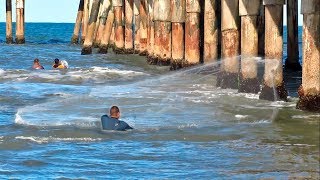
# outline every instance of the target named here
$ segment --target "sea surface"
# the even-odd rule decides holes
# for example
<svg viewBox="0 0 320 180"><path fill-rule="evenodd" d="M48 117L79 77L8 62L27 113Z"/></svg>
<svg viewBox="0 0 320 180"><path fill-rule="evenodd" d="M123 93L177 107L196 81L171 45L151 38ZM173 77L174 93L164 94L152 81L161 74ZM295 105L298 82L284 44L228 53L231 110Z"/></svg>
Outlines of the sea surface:
<svg viewBox="0 0 320 180"><path fill-rule="evenodd" d="M95 53L86 56L80 55L81 46L69 44L74 24L26 23L26 45L5 45L5 24L0 22L0 179L182 179L260 179L264 178L279 179L300 178L319 179L319 130L320 114L300 111L295 108L297 100L297 89L301 83L301 72L285 72L286 86L289 92L289 102L280 101L272 102L260 100L256 94L237 93L237 90L221 89L215 86L217 77L219 62L178 71L169 71L168 67L151 66L146 64L146 59L137 55L116 55L111 52L105 55ZM120 132L101 131L100 117L113 105L119 105L122 119L135 128L133 131ZM53 70L51 66L55 58L68 61L70 68L66 70ZM38 58L46 70L31 70L33 58ZM258 58L259 70L263 72L264 58Z"/></svg>

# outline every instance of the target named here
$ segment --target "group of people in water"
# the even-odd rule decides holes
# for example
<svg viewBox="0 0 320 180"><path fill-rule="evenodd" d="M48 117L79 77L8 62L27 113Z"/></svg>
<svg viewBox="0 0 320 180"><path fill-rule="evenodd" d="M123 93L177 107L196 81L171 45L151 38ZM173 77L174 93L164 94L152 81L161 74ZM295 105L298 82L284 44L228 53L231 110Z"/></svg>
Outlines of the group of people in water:
<svg viewBox="0 0 320 180"><path fill-rule="evenodd" d="M107 115L103 115L101 118L101 122L102 128L104 130L109 130L124 131L130 129L134 129L125 122L120 120L119 121L120 115L120 111L118 107L116 106L112 106L110 109L109 113L111 114ZM52 68L57 69L67 69L68 67L68 66L67 62L63 60L59 60L57 57L54 61L54 63L52 66ZM40 63L39 59L37 57L34 61L32 68L33 69L44 69L44 68Z"/></svg>
<svg viewBox="0 0 320 180"><path fill-rule="evenodd" d="M54 61L54 65L53 63L52 68L57 69L66 69L68 68L68 64L67 61L63 60L59 60L57 57ZM44 67L40 64L40 60L37 58L35 58L33 64L32 69L44 69Z"/></svg>

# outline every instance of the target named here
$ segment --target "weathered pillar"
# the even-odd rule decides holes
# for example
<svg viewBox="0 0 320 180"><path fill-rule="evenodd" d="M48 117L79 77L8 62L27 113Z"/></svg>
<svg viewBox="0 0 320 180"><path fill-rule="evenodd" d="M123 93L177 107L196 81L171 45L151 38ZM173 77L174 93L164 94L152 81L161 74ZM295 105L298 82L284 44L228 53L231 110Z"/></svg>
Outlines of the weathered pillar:
<svg viewBox="0 0 320 180"><path fill-rule="evenodd" d="M121 0L113 0L113 5L115 18L114 25L115 23L115 28L114 33L115 31L114 42L114 52L118 54L123 54L124 52L124 31L123 24L122 20L123 20L122 16L123 12L123 1Z"/></svg>
<svg viewBox="0 0 320 180"><path fill-rule="evenodd" d="M153 10L153 0L149 0L148 3L148 36L147 41L148 47L147 51L148 50L147 62L149 62L150 57L152 59L154 55L154 27Z"/></svg>
<svg viewBox="0 0 320 180"><path fill-rule="evenodd" d="M78 44L79 42L79 34L82 20L84 7L84 0L80 0L78 10L76 21L74 28L73 37L72 35L71 42L73 44Z"/></svg>
<svg viewBox="0 0 320 180"><path fill-rule="evenodd" d="M134 14L134 52L135 54L139 54L140 50L140 11L139 13L140 5L140 0L134 0L133 12Z"/></svg>
<svg viewBox="0 0 320 180"><path fill-rule="evenodd" d="M101 44L100 42L98 53L106 54L108 51L109 46L108 46L110 39L113 27L114 18L114 14L112 6L108 6L111 8L108 12L107 14L107 18L105 26L101 39Z"/></svg>
<svg viewBox="0 0 320 180"><path fill-rule="evenodd" d="M158 32L160 33L159 40L159 45L158 64L161 65L169 65L171 60L171 13L170 4L171 6L170 0L159 0L158 13L157 21L158 20L159 21Z"/></svg>
<svg viewBox="0 0 320 180"><path fill-rule="evenodd" d="M241 17L241 72L239 76L239 92L252 93L258 93L260 90L260 86L258 78L258 68L256 59L254 58L258 56L258 40L257 19L259 14L260 8L260 0L239 0L239 14Z"/></svg>
<svg viewBox="0 0 320 180"><path fill-rule="evenodd" d="M100 7L99 14L99 21L97 21L97 23L99 22L98 28L95 30L97 31L96 34L94 41L94 47L100 47L101 42L103 34L105 30L106 23L108 14L111 8L111 1L109 0L102 0Z"/></svg>
<svg viewBox="0 0 320 180"><path fill-rule="evenodd" d="M160 33L161 35L160 30L159 11L159 0L154 0L153 3L153 18L154 32L154 36L153 53L151 57L150 55L147 59L147 62L150 64L154 64L154 65L158 63L158 59L160 55Z"/></svg>
<svg viewBox="0 0 320 180"><path fill-rule="evenodd" d="M96 22L96 26L94 31L93 42L93 47L98 47L97 40L99 35L98 31L101 30L100 25L100 21L103 11L103 2L105 2L104 0L100 0L100 5L98 13L97 21Z"/></svg>
<svg viewBox="0 0 320 180"><path fill-rule="evenodd" d="M140 20L139 33L140 41L139 39L140 50L139 55L144 56L148 55L147 54L147 49L148 43L147 45L148 28L147 26L148 22L148 18L147 11L148 13L147 6L147 0L140 0Z"/></svg>
<svg viewBox="0 0 320 180"><path fill-rule="evenodd" d="M301 12L303 15L303 56L302 79L302 84L299 89L299 100L297 104L297 109L307 110L316 112L320 112L320 0L302 0L302 5Z"/></svg>
<svg viewBox="0 0 320 180"><path fill-rule="evenodd" d="M89 21L88 28L86 36L81 53L82 55L91 54L92 52L92 47L94 35L95 27L96 27L96 23L98 16L100 4L100 0L93 0L92 6L91 9Z"/></svg>
<svg viewBox="0 0 320 180"><path fill-rule="evenodd" d="M298 35L298 0L288 0L287 3L287 55L288 53L287 59L285 65L286 69L299 70L303 69L302 68L299 62L299 58Z"/></svg>
<svg viewBox="0 0 320 180"><path fill-rule="evenodd" d="M114 49L115 44L114 46L115 43L115 24L113 20L113 23L110 37L109 42L109 49L110 47L113 51ZM113 13L114 16L114 10L112 7ZM115 21L115 16L114 19Z"/></svg>
<svg viewBox="0 0 320 180"><path fill-rule="evenodd" d="M271 101L276 100L287 100L287 91L286 91L283 79L283 66L282 62L283 54L283 6L286 0L277 0L279 1L271 0L264 0L265 10L265 65L264 84L260 95L260 99L271 100Z"/></svg>
<svg viewBox="0 0 320 180"><path fill-rule="evenodd" d="M129 54L133 54L134 52L133 35L133 1L135 0L125 0L125 53Z"/></svg>
<svg viewBox="0 0 320 180"><path fill-rule="evenodd" d="M171 69L174 70L179 69L183 67L184 59L184 47L185 49L184 38L185 34L184 30L184 26L186 10L186 1L184 0L172 0L171 3L172 3L171 8L172 6L172 15L171 19L172 25L172 50Z"/></svg>
<svg viewBox="0 0 320 180"><path fill-rule="evenodd" d="M204 25L204 63L213 62L213 61L217 61L218 55L218 30L219 32L218 25L218 21L216 13L217 7L216 0L205 0Z"/></svg>
<svg viewBox="0 0 320 180"><path fill-rule="evenodd" d="M200 63L200 27L199 29L200 23L200 15L201 9L199 0L186 0L186 10L185 31L185 62L184 67L195 65Z"/></svg>
<svg viewBox="0 0 320 180"><path fill-rule="evenodd" d="M221 0L221 14L222 18L221 27L222 34L221 47L222 59L223 57L221 71L218 82L220 83L221 88L228 88L237 89L238 87L239 60L238 56L240 48L240 35L239 28L240 24L239 13L239 0Z"/></svg>
<svg viewBox="0 0 320 180"><path fill-rule="evenodd" d="M6 0L6 43L9 44L13 43L12 30L12 1L10 0Z"/></svg>
<svg viewBox="0 0 320 180"><path fill-rule="evenodd" d="M81 44L83 44L84 43L87 32L88 27L89 15L89 8L90 0L84 0L84 8L83 12L82 27L81 40Z"/></svg>
<svg viewBox="0 0 320 180"><path fill-rule="evenodd" d="M16 0L16 42L17 44L21 44L25 43L24 30L25 19L24 16L25 11L24 10L25 3L24 0Z"/></svg>

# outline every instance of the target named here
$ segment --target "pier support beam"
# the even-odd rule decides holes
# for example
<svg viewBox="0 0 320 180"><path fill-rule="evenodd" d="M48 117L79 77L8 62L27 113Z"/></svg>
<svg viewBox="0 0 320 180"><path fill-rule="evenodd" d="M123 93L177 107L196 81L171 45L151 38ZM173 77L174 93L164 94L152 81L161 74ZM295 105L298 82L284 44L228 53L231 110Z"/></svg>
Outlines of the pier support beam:
<svg viewBox="0 0 320 180"><path fill-rule="evenodd" d="M129 54L133 54L134 52L133 35L133 1L135 0L125 0L125 53Z"/></svg>
<svg viewBox="0 0 320 180"><path fill-rule="evenodd" d="M148 48L147 62L149 62L149 59L152 59L154 55L154 24L153 11L154 7L153 4L154 4L152 0L149 0L148 3L148 36L147 40Z"/></svg>
<svg viewBox="0 0 320 180"><path fill-rule="evenodd" d="M25 43L24 28L25 24L25 20L24 13L25 13L24 8L25 4L24 0L16 0L16 43L19 44L23 44Z"/></svg>
<svg viewBox="0 0 320 180"><path fill-rule="evenodd" d="M271 0L264 0L265 10L265 65L264 84L259 98L272 101L279 100L287 100L287 91L286 91L283 79L283 65L282 61L283 57L283 6L286 0L277 0L279 1Z"/></svg>
<svg viewBox="0 0 320 180"><path fill-rule="evenodd" d="M12 1L10 0L6 0L6 42L7 44L11 44L13 43L12 30Z"/></svg>
<svg viewBox="0 0 320 180"><path fill-rule="evenodd" d="M320 0L302 0L302 5L303 23L303 57L302 80L302 84L299 89L299 100L297 104L297 109L307 110L316 112L320 112Z"/></svg>
<svg viewBox="0 0 320 180"><path fill-rule="evenodd" d="M217 0L205 0L204 15L204 63L214 62L217 61L218 57L218 33L219 29L218 29L217 8Z"/></svg>
<svg viewBox="0 0 320 180"><path fill-rule="evenodd" d="M221 48L223 61L222 59L221 73L218 77L218 86L220 85L221 88L227 88L238 89L239 60L238 58L240 47L240 35L239 28L240 24L239 11L239 0L221 0L221 8L222 24L221 22L222 39Z"/></svg>
<svg viewBox="0 0 320 180"><path fill-rule="evenodd" d="M260 56L264 56L265 54L265 9L263 4L263 0L260 0L260 12L258 18L257 27L258 25L258 47L259 45L258 51L258 55Z"/></svg>
<svg viewBox="0 0 320 180"><path fill-rule="evenodd" d="M114 32L114 52L117 54L123 54L125 45L124 44L124 36L123 19L122 17L123 13L123 1L121 0L113 0L113 4L115 19L114 23L115 27Z"/></svg>
<svg viewBox="0 0 320 180"><path fill-rule="evenodd" d="M79 34L82 20L83 16L84 4L84 0L80 0L78 10L76 21L74 28L73 37L72 35L71 42L73 44L78 44L79 42Z"/></svg>
<svg viewBox="0 0 320 180"><path fill-rule="evenodd" d="M89 15L89 8L90 0L84 0L84 8L83 12L82 27L81 40L81 44L83 44L84 43L87 32L88 27Z"/></svg>
<svg viewBox="0 0 320 180"><path fill-rule="evenodd" d="M186 0L186 9L185 30L185 62L184 67L195 65L200 63L200 15L201 9L199 0Z"/></svg>
<svg viewBox="0 0 320 180"><path fill-rule="evenodd" d="M239 0L239 14L241 17L241 71L239 79L240 79L239 86L239 92L250 93L258 93L260 90L260 86L259 81L257 76L258 74L258 68L256 59L254 58L258 56L258 35L257 22L260 9L260 0Z"/></svg>
<svg viewBox="0 0 320 180"><path fill-rule="evenodd" d="M81 53L82 55L91 54L92 54L92 47L94 35L94 32L96 27L96 23L99 11L100 5L100 0L93 0L93 1L90 14L89 22L88 26L88 30L86 36Z"/></svg>
<svg viewBox="0 0 320 180"><path fill-rule="evenodd" d="M148 43L147 45L148 29L147 25L148 23L148 8L146 0L140 0L140 16L139 37L140 38L139 43L139 48L140 50L139 55L144 56L148 55L147 54L147 49Z"/></svg>
<svg viewBox="0 0 320 180"><path fill-rule="evenodd" d="M301 70L302 68L299 62L299 58L298 35L298 0L288 0L287 3L287 54L288 54L285 66L286 69L297 70Z"/></svg>
<svg viewBox="0 0 320 180"><path fill-rule="evenodd" d="M140 0L134 0L133 12L134 14L134 52L135 54L139 54L140 50L140 11L139 13L140 5Z"/></svg>
<svg viewBox="0 0 320 180"><path fill-rule="evenodd" d="M109 7L112 8L108 11L106 23L105 28L102 35L101 42L99 46L98 54L99 53L106 54L108 52L109 44L110 39L113 27L114 17L114 12L112 6Z"/></svg>
<svg viewBox="0 0 320 180"><path fill-rule="evenodd" d="M103 0L103 1L100 8L99 17L97 18L101 19L99 21L99 27L98 25L96 36L94 42L94 47L100 48L101 40L102 42L103 33L105 32L105 28L107 20L108 13L110 12L112 6L111 5L111 1L109 0Z"/></svg>

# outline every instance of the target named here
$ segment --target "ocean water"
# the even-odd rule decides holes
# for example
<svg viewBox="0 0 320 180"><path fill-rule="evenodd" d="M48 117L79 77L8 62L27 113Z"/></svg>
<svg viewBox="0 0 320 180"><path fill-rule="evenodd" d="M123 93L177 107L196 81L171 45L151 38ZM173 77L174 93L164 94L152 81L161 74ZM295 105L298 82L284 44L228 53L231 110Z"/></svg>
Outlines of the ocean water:
<svg viewBox="0 0 320 180"><path fill-rule="evenodd" d="M300 178L319 179L319 124L320 114L300 111L295 109L297 98L296 91L301 82L300 72L284 74L289 96L289 102L272 102L259 100L258 95L239 93L235 90L216 88L217 63L199 66L190 69L172 72L166 67L148 66L144 57L135 55L95 54L84 56L80 55L81 47L69 44L73 29L73 24L26 23L26 45L5 45L5 23L0 24L0 168L0 179L143 179L249 179L272 178L277 179ZM100 117L113 105L119 105L123 119L136 129L131 131L121 132L106 132L101 130ZM51 66L55 57L69 61L70 70L53 70ZM39 58L45 70L35 71L30 69L34 58ZM259 69L263 69L263 58L259 62Z"/></svg>

